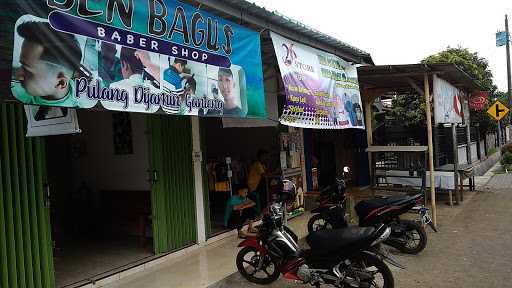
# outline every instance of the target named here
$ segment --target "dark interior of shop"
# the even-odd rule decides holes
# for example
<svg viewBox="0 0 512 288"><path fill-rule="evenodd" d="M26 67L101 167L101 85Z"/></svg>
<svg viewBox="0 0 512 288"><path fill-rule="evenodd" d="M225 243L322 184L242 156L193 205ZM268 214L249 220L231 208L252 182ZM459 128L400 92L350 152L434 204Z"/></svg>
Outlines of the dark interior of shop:
<svg viewBox="0 0 512 288"><path fill-rule="evenodd" d="M247 178L251 165L256 161L258 150L264 150L269 151L268 171L276 171L279 167L279 144L278 139L279 131L277 127L245 128L223 128L222 119L215 119L211 118L201 122L205 127L205 147L207 158L208 183L210 210L211 237L227 230L224 224L224 214L227 202L231 194L230 186L227 171L226 157L230 157L232 162L230 165L233 175L231 182L234 188L238 183L247 182Z"/></svg>
<svg viewBox="0 0 512 288"><path fill-rule="evenodd" d="M144 119L145 115L121 113L93 112L78 111L81 134L47 137L47 170L51 204L52 237L54 245L54 258L57 287L64 287L152 256L151 224L150 219L151 212L150 187L147 181L147 148Z"/></svg>
<svg viewBox="0 0 512 288"><path fill-rule="evenodd" d="M309 144L311 150L311 156L317 158L312 161L315 174L310 176L316 178L309 182L308 190L316 190L320 187L325 187L334 183L337 171L340 171L345 166L349 167L352 171L349 175L349 186L357 186L362 187L369 184L369 179L366 172L368 168L368 161L367 154L364 147L366 144L365 131L356 129L336 130L316 130L308 129L307 133L309 133L311 141ZM317 183L316 187L311 187L313 183Z"/></svg>

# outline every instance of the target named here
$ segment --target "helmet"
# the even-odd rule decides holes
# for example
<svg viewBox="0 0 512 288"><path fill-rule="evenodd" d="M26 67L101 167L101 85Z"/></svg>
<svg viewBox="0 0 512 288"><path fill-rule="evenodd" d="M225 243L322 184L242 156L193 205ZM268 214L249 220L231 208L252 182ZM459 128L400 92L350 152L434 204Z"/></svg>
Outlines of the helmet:
<svg viewBox="0 0 512 288"><path fill-rule="evenodd" d="M278 201L280 202L293 203L295 200L297 195L296 188L295 184L292 181L288 180L283 180L281 184L282 186L279 193L278 197Z"/></svg>

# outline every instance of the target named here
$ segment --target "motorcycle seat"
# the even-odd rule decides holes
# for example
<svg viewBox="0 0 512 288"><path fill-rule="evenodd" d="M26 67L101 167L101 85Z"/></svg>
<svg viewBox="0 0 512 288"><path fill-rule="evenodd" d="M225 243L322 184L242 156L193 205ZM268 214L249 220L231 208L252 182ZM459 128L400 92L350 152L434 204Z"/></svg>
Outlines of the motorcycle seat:
<svg viewBox="0 0 512 288"><path fill-rule="evenodd" d="M412 201L416 201L418 199L418 195L414 196L409 196L392 196L384 198L377 198L365 200L361 201L354 207L359 217L365 217L374 210L382 207L389 206L400 206L408 203Z"/></svg>
<svg viewBox="0 0 512 288"><path fill-rule="evenodd" d="M368 239L375 232L375 228L371 227L346 227L348 228L336 229L333 230L329 229L316 231L311 233L306 237L306 241L313 251L318 252L322 252L326 253L336 251L342 248L350 245L356 242Z"/></svg>

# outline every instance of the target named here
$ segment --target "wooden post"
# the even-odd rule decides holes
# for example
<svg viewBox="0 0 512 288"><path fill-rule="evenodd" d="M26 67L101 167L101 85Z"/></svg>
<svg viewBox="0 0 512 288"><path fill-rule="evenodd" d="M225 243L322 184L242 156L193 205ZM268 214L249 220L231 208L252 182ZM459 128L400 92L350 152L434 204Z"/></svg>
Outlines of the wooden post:
<svg viewBox="0 0 512 288"><path fill-rule="evenodd" d="M459 190L458 186L459 180L458 181L459 176L458 171L459 162L458 155L458 151L457 130L457 125L453 122L451 127L452 135L452 144L454 167L454 185L455 183L454 190L457 201L457 204L459 204ZM450 206L453 206L453 200L451 196L450 199Z"/></svg>
<svg viewBox="0 0 512 288"><path fill-rule="evenodd" d="M432 217L434 226L437 227L437 218L436 203L435 186L434 163L434 154L432 126L431 104L430 97L429 76L426 72L424 75L424 91L426 107L425 106L426 112L427 131L428 141L428 154L429 162L430 180L431 202Z"/></svg>
<svg viewBox="0 0 512 288"><path fill-rule="evenodd" d="M372 118L373 110L372 112L373 97L368 97L365 102L365 115L366 129L368 146L371 146L373 143L373 135Z"/></svg>
<svg viewBox="0 0 512 288"><path fill-rule="evenodd" d="M366 125L367 141L368 147L371 147L373 143L373 138L372 115L372 111L373 97L368 95L365 100L365 117ZM374 179L375 176L374 173L372 157L372 153L368 151L368 161L369 167L370 181L372 188L375 186Z"/></svg>

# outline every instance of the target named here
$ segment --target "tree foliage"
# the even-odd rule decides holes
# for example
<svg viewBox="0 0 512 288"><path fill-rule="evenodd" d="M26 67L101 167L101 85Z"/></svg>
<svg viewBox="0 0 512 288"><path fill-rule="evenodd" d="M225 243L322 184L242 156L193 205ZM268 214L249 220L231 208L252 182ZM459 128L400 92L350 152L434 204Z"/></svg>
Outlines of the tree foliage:
<svg viewBox="0 0 512 288"><path fill-rule="evenodd" d="M477 52L471 52L466 48L459 47L455 48L449 47L445 50L436 54L429 56L421 62L425 64L446 63L455 64L461 68L473 78L485 91L489 91L493 93L498 89L493 83L493 75L490 69L487 59L479 56Z"/></svg>
<svg viewBox="0 0 512 288"><path fill-rule="evenodd" d="M425 113L425 102L424 98L417 94L397 94L393 100L392 105L391 116L395 119L400 121L404 126L413 128L422 127L425 125L426 116Z"/></svg>

